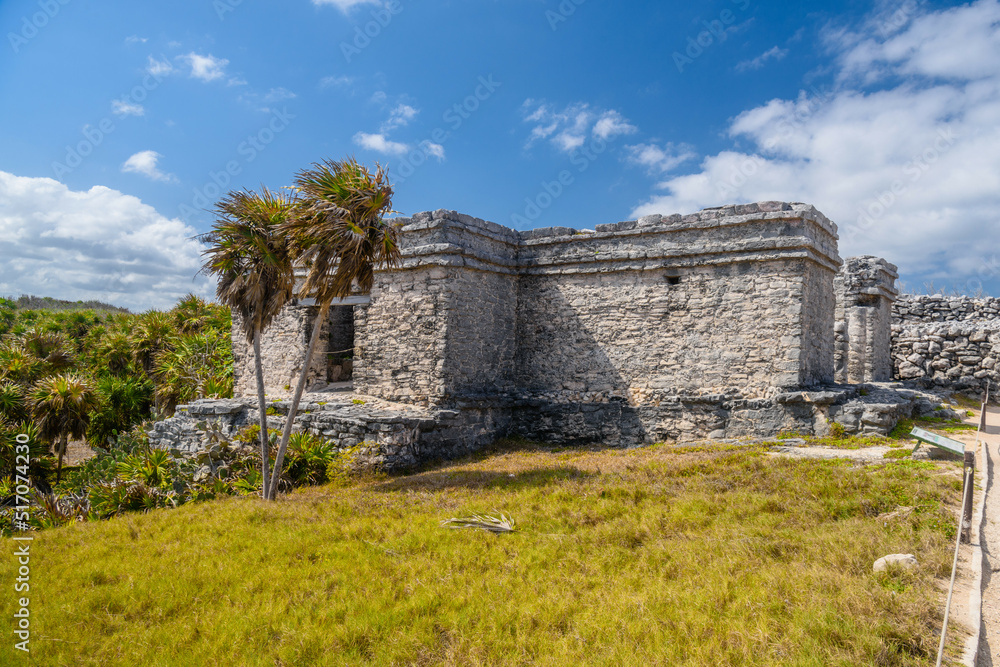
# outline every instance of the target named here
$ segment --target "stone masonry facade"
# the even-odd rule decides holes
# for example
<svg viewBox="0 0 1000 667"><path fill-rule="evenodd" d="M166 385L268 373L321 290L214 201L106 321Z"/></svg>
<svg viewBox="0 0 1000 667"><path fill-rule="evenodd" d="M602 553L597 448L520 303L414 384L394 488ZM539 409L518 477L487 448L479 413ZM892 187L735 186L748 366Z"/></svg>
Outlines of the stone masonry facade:
<svg viewBox="0 0 1000 667"><path fill-rule="evenodd" d="M948 297L940 295L919 295L899 300L893 305L892 360L895 377L924 386L953 389L972 395L979 395L989 384L994 394L1000 381L1000 299L990 298Z"/></svg>
<svg viewBox="0 0 1000 667"><path fill-rule="evenodd" d="M345 347L354 379L349 393L311 393L296 418L297 427L327 436L344 448L363 444L372 464L394 467L475 450L507 435L555 443L600 443L613 446L703 438L770 437L782 431L824 434L837 422L850 432L887 432L899 418L939 407L932 395L894 385L869 385L920 373L927 387L945 388L942 377L962 383L996 367L990 332L983 339L981 318L1000 313L997 304L948 307L932 300L898 300L896 266L871 256L839 259L836 225L810 205L778 201L710 208L690 215L654 216L583 230L552 228L520 232L454 211L438 210L400 220L403 263L397 269L378 271L372 291L337 304L321 333L325 342L309 370L309 391L322 390L330 379L340 379ZM317 309L305 299L290 304L263 337L265 385L278 422L284 422ZM234 340L237 400L223 404L182 406L176 418L155 426L161 446L182 450L196 445L206 415L214 415L229 430L253 422L256 412L252 351L237 334Z"/></svg>

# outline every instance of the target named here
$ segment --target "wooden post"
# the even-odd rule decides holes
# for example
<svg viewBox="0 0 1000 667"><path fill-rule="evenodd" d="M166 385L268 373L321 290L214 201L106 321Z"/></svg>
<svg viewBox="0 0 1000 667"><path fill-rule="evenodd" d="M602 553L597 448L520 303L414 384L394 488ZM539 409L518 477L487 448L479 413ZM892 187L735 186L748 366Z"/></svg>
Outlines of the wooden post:
<svg viewBox="0 0 1000 667"><path fill-rule="evenodd" d="M980 433L985 433L986 427L986 419L987 407L989 399L989 385L987 382L987 387L983 390L981 405L981 414L979 428Z"/></svg>
<svg viewBox="0 0 1000 667"><path fill-rule="evenodd" d="M962 523L962 532L961 541L967 544L970 540L970 533L972 524L973 506L973 501L975 482L975 452L965 452L964 458L963 481L964 479L963 498L964 511Z"/></svg>

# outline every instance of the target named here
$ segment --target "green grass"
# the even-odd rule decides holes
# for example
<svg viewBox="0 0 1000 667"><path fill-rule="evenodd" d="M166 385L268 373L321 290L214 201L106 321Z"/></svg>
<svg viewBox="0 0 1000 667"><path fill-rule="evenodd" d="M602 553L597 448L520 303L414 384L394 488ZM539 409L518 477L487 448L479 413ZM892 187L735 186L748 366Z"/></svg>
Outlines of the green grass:
<svg viewBox="0 0 1000 667"><path fill-rule="evenodd" d="M893 439L912 439L910 432L915 427L944 434L978 430L977 425L965 423L960 420L929 417L924 417L915 420L902 418L888 436Z"/></svg>
<svg viewBox="0 0 1000 667"><path fill-rule="evenodd" d="M270 505L253 498L231 498L37 533L31 548L32 665L926 665L933 664L943 597L934 584L948 575L960 481L953 465L904 461L862 468L843 461L796 460L771 456L758 448L684 451L662 446L627 451L553 450L523 444L405 476L364 479L304 490ZM443 528L443 519L502 512L516 521L517 532L500 535ZM887 553L914 553L921 563L913 572L873 575L872 562ZM1 580L11 583L17 563L10 555L0 559ZM898 521L876 519L900 505L917 509ZM0 596L0 614L10 620L15 595ZM0 664L16 664L9 639L0 649Z"/></svg>

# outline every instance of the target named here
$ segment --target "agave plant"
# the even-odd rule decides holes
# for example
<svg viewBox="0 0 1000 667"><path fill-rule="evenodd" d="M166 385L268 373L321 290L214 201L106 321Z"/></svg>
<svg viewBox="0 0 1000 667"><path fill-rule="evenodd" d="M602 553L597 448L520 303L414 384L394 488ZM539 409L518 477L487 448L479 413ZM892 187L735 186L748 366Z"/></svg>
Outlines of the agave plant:
<svg viewBox="0 0 1000 667"><path fill-rule="evenodd" d="M348 296L355 288L363 292L371 291L377 266L396 266L401 258L398 242L398 227L383 217L391 212L392 189L386 170L377 164L375 173L351 158L341 162L325 161L299 173L295 180L295 187L302 199L300 214L279 226L278 231L287 238L296 260L306 267L307 273L298 295L317 299L319 310L292 399L289 416L297 413L322 325L326 321L332 300ZM274 471L280 471L294 420L290 417L286 422L276 456ZM272 495L276 492L278 474L271 479Z"/></svg>
<svg viewBox="0 0 1000 667"><path fill-rule="evenodd" d="M121 480L97 484L88 489L92 512L101 518L106 518L130 511L146 511L158 508L177 505L179 500L175 493L162 491L158 488L148 486L142 482L132 482Z"/></svg>
<svg viewBox="0 0 1000 667"><path fill-rule="evenodd" d="M84 494L70 494L63 496L59 496L49 493L40 493L36 491L34 495L35 502L42 510L40 514L35 517L40 528L46 528L55 527L77 521L85 521L90 517L91 505L89 498Z"/></svg>
<svg viewBox="0 0 1000 667"><path fill-rule="evenodd" d="M52 444L58 458L57 469L57 481L61 480L62 461L67 449L69 438L79 439L84 437L89 419L89 413L98 406L98 398L96 392L90 381L78 375L68 374L59 374L40 380L33 388L29 403L41 437Z"/></svg>
<svg viewBox="0 0 1000 667"><path fill-rule="evenodd" d="M141 482L147 486L164 488L169 486L174 465L169 453L164 450L152 449L142 454L130 456L117 463L117 470L120 477L126 481Z"/></svg>

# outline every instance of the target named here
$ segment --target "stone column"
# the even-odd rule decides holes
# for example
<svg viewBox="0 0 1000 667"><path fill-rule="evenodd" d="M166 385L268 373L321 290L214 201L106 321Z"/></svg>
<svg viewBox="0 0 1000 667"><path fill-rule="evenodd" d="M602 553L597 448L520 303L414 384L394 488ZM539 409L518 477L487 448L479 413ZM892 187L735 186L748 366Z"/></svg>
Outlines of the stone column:
<svg viewBox="0 0 1000 667"><path fill-rule="evenodd" d="M835 280L836 306L835 335L835 380L841 383L853 383L887 381L892 380L891 335L891 305L899 295L894 282L898 278L897 267L884 259L871 256L860 256L846 259Z"/></svg>

